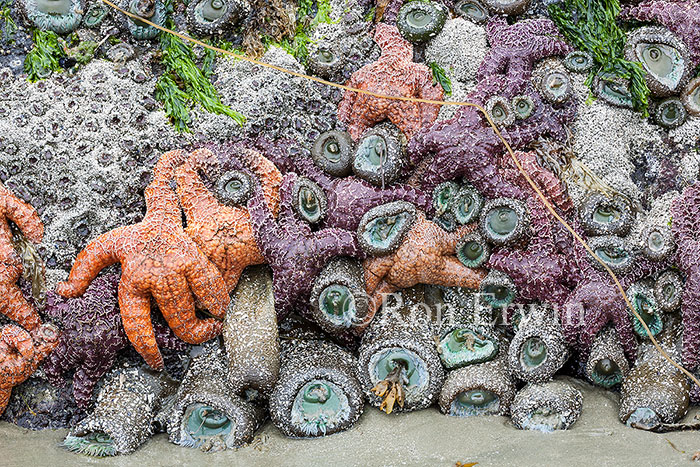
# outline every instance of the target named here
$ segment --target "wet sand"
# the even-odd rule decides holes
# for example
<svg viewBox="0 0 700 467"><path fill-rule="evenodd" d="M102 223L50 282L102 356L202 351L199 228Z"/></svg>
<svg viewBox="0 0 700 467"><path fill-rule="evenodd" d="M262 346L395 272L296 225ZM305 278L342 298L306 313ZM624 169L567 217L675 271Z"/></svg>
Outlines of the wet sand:
<svg viewBox="0 0 700 467"><path fill-rule="evenodd" d="M462 419L444 416L435 408L407 414L386 415L369 406L357 425L350 431L315 440L291 440L283 437L269 422L257 437L257 446L249 446L234 452L206 453L169 444L165 435L158 435L132 455L99 460L69 453L58 446L65 435L65 430L33 432L0 421L0 466L66 466L70 465L141 466L205 465L210 466L273 466L304 465L383 466L406 465L454 466L456 462L478 462L480 466L631 466L640 467L651 466L700 465L690 461L692 454L700 448L700 432L654 434L625 427L617 419L618 396L576 381L584 396L583 415L569 431L547 434L520 431L513 428L506 417L474 417ZM694 408L686 419L691 419L698 410Z"/></svg>

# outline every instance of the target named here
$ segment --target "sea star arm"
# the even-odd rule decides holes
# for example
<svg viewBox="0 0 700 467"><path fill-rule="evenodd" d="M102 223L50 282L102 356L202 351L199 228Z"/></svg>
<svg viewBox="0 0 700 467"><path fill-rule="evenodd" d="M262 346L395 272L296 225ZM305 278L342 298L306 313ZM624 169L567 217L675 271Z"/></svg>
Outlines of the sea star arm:
<svg viewBox="0 0 700 467"><path fill-rule="evenodd" d="M27 301L22 294L20 288L14 285L10 285L5 289L0 306L0 314L7 316L10 319L29 331L33 331L41 325L41 318L37 312ZM2 272L0 267L0 273Z"/></svg>
<svg viewBox="0 0 700 467"><path fill-rule="evenodd" d="M4 358L0 360L0 386L5 387L9 385L11 387L17 385L26 378L31 366L31 362L34 357L35 349L30 335L26 330L14 325L6 325L2 330L0 334L0 356Z"/></svg>
<svg viewBox="0 0 700 467"><path fill-rule="evenodd" d="M77 256L67 281L59 283L56 288L56 293L67 298L72 298L80 296L83 294L91 282L101 270L120 261L117 252L120 238L127 235L132 226L124 226L101 235L87 245Z"/></svg>
<svg viewBox="0 0 700 467"><path fill-rule="evenodd" d="M4 217L15 223L26 237L34 243L40 243L43 237L44 227L36 211L33 207L17 198L6 188L0 182L0 220ZM8 240L12 237L8 229L4 232L4 227L0 226L0 239L6 235Z"/></svg>
<svg viewBox="0 0 700 467"><path fill-rule="evenodd" d="M393 255L370 257L363 262L363 266L366 290L369 295L373 295L379 286L383 279L394 265L395 259Z"/></svg>
<svg viewBox="0 0 700 467"><path fill-rule="evenodd" d="M247 165L260 182L264 198L275 218L279 212L279 193L282 181L282 175L275 165L260 153L256 151L246 148L242 148L239 153L240 158L243 163Z"/></svg>
<svg viewBox="0 0 700 467"><path fill-rule="evenodd" d="M105 355L102 353L94 352L87 357L79 368L75 372L73 379L73 392L74 398L78 406L84 409L88 408L92 399L93 390L101 377L109 371L113 364L115 359L115 355Z"/></svg>
<svg viewBox="0 0 700 467"><path fill-rule="evenodd" d="M315 243L320 257L324 262L335 256L342 256L359 257L363 256L363 252L359 247L356 237L352 232L346 230L335 228L327 228L319 231L314 234Z"/></svg>
<svg viewBox="0 0 700 467"><path fill-rule="evenodd" d="M150 367L156 370L162 370L164 366L163 359L156 342L150 316L150 299L148 295L135 288L131 281L122 275L118 291L120 311L125 332L130 342Z"/></svg>
<svg viewBox="0 0 700 467"><path fill-rule="evenodd" d="M216 216L219 209L219 205L217 200L200 179L196 169L199 159L206 156L207 153L211 154L210 150L198 150L193 152L188 160L176 170L175 175L180 203L186 216L190 223L202 223Z"/></svg>
<svg viewBox="0 0 700 467"><path fill-rule="evenodd" d="M275 255L277 245L282 244L282 236L279 226L266 202L259 186L256 186L256 191L254 195L248 202L248 210L253 228L255 239L266 261L271 262ZM280 213L280 218L283 214L284 205Z"/></svg>

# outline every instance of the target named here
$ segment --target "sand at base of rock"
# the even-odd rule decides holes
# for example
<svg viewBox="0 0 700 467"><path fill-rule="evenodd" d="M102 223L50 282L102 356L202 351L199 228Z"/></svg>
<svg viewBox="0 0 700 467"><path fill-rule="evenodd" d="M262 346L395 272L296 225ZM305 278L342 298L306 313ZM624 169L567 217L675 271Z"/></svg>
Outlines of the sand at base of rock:
<svg viewBox="0 0 700 467"><path fill-rule="evenodd" d="M238 450L210 454L169 444L165 435L157 435L133 455L99 460L71 454L58 446L65 435L65 430L33 432L0 422L0 465L8 467L37 465L68 466L89 464L111 466L168 466L175 465L240 466L339 465L348 466L383 466L406 465L454 466L456 462L478 462L479 466L617 466L653 466L700 465L690 461L692 454L700 448L700 435L696 432L654 434L625 427L617 420L618 396L571 379L584 395L584 409L581 417L570 431L547 434L515 430L506 417L474 417L462 419L444 416L435 408L412 413L388 416L369 406L356 426L347 432L312 440L293 440L282 437L276 428L269 423L258 435L253 445ZM695 408L686 418L690 420L699 409Z"/></svg>

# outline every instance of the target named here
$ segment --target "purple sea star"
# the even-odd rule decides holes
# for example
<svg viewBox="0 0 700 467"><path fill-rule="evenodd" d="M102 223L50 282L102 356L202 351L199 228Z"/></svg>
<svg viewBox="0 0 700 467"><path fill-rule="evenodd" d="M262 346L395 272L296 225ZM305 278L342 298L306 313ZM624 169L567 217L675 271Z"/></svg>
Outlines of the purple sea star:
<svg viewBox="0 0 700 467"><path fill-rule="evenodd" d="M78 406L86 410L90 405L94 387L101 377L111 369L118 353L130 344L121 322L117 294L119 279L119 274L108 274L95 279L81 298L65 299L53 292L48 292L46 312L62 329L58 346L49 356L44 363L44 370L51 383L55 386L62 386L64 376L68 371L75 370L73 377L73 395ZM153 323L157 343L161 347L173 350L184 350L186 346L183 341L176 338L168 327Z"/></svg>
<svg viewBox="0 0 700 467"><path fill-rule="evenodd" d="M362 179L352 176L341 178L335 178L328 175L318 168L310 158L301 156L294 159L291 165L298 174L308 178L320 186L323 190L327 199L327 205L326 214L323 220L323 226L348 230L355 232L363 215L370 209L381 204L402 200L413 204L420 209L428 213L432 211L431 201L422 190L403 184L395 184L383 189L374 186Z"/></svg>
<svg viewBox="0 0 700 467"><path fill-rule="evenodd" d="M409 180L411 184L417 183L426 193L442 182L463 176L486 197L506 197L523 199L527 196L519 186L504 178L498 169L498 157L505 151L505 147L481 113L472 107L461 107L452 119L437 122L431 127L423 130L409 142L410 163L415 165L420 163ZM576 103L571 99L556 108L542 99L532 86L528 85L526 94L534 103L534 110L528 118L520 120L501 130L501 134L513 149L519 149L534 141L539 137L548 135L559 140L566 139L565 125L571 122L576 114ZM483 106L489 97L498 95L509 99L518 95L503 77L494 77L479 85L476 91L468 96L467 100Z"/></svg>
<svg viewBox="0 0 700 467"><path fill-rule="evenodd" d="M576 242L572 252L575 266L582 279L566 300L560 311L560 317L564 334L570 344L577 349L582 358L586 358L597 334L608 322L612 322L619 335L620 341L627 357L633 361L636 354L637 342L634 333L633 321L624 299L609 274L594 267L583 247ZM669 261L651 261L637 254L629 272L616 274L624 290L637 281L668 268Z"/></svg>
<svg viewBox="0 0 700 467"><path fill-rule="evenodd" d="M293 188L298 176L290 172L283 179L280 191L281 204L279 218L275 220L258 185L254 196L248 202L248 209L253 227L255 238L265 259L273 270L275 306L279 318L283 318L291 311L304 311L308 306L308 301L314 278L331 258L335 256L363 257L354 232L336 228L326 228L313 232L311 226L296 215L294 207Z"/></svg>
<svg viewBox="0 0 700 467"><path fill-rule="evenodd" d="M486 27L490 49L484 58L477 72L477 80L481 81L493 76L506 76L510 86L516 93L522 92L530 79L534 63L547 57L567 54L573 49L560 37L556 26L550 19L535 19L520 21L509 26L505 16L495 16L490 19Z"/></svg>
<svg viewBox="0 0 700 467"><path fill-rule="evenodd" d="M697 368L700 363L700 182L683 189L682 195L674 200L671 208L672 220L672 231L677 245L676 264L686 276L681 306L683 327L683 362L691 370Z"/></svg>

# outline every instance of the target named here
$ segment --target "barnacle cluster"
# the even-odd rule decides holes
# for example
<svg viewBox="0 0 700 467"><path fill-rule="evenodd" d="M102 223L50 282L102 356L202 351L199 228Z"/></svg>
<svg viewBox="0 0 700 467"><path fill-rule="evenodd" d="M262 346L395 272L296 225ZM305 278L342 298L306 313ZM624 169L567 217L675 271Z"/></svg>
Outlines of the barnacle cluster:
<svg viewBox="0 0 700 467"><path fill-rule="evenodd" d="M620 7L617 1L568 0L551 5L521 0L403 1L307 0L193 0L185 5L167 0L123 0L119 5L142 20L77 0L24 0L16 7L35 38L23 76L13 66L0 69L0 406L15 421L20 401L43 389L72 407L27 423L31 427L71 424L64 448L98 457L131 453L160 430L174 444L209 451L235 449L250 442L268 417L285 437L321 437L352 428L368 404L388 414L437 406L449 417L509 416L515 428L546 432L567 429L578 420L583 402L575 377L620 394L619 419L631 427L669 430L696 400L689 378L668 362L651 340L690 371L700 371L700 162L700 89L697 11L669 1L647 0ZM186 31L220 48L249 55L221 58L142 21ZM342 91L318 79L346 85Z"/></svg>

